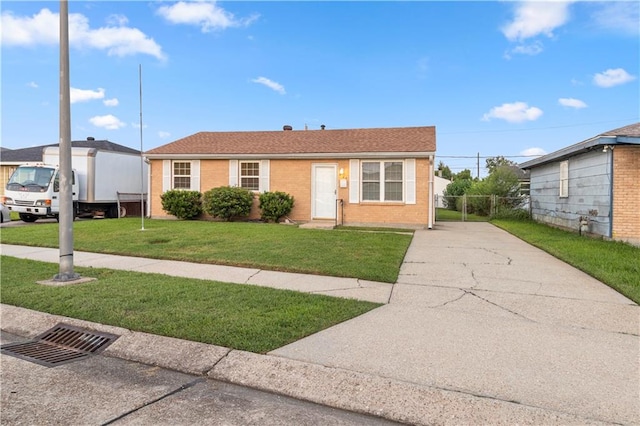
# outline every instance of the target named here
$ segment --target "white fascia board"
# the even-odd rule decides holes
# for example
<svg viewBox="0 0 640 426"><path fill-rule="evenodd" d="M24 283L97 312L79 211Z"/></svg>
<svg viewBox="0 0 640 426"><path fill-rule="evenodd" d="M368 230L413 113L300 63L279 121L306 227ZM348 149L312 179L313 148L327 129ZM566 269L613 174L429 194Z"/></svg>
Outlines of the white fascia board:
<svg viewBox="0 0 640 426"><path fill-rule="evenodd" d="M289 153L279 154L269 153L247 154L146 154L145 157L152 160L161 159L217 159L221 160L236 159L325 159L329 158L332 159L341 158L347 159L356 158L360 159L373 158L428 158L436 154L433 152L358 152L354 153Z"/></svg>

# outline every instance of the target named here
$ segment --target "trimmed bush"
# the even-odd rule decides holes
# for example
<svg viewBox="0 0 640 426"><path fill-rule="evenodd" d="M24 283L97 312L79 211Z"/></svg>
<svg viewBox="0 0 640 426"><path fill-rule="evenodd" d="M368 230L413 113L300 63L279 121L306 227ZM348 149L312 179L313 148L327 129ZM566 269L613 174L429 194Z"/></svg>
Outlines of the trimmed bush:
<svg viewBox="0 0 640 426"><path fill-rule="evenodd" d="M233 218L240 217L245 217L249 216L253 202L253 195L251 191L238 187L225 186L212 189L204 193L203 200L204 211L214 217L229 221Z"/></svg>
<svg viewBox="0 0 640 426"><path fill-rule="evenodd" d="M174 189L166 192L161 195L162 208L166 212L177 217L179 219L184 219L186 220L193 219L201 215L203 211L202 206L202 194L197 191L178 190Z"/></svg>
<svg viewBox="0 0 640 426"><path fill-rule="evenodd" d="M259 200L259 206L261 210L261 218L266 221L271 221L278 222L280 218L289 214L294 206L294 197L284 192L274 191L276 192L265 192L260 195Z"/></svg>

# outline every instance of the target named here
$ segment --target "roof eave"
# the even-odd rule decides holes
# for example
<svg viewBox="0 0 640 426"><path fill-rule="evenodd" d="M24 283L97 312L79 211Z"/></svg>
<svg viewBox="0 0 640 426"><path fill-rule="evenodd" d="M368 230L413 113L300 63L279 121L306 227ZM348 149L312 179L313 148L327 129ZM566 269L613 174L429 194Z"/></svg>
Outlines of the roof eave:
<svg viewBox="0 0 640 426"><path fill-rule="evenodd" d="M351 159L356 158L360 159L373 158L428 158L435 155L435 151L414 152L405 151L401 152L356 152L334 153L261 153L239 154L168 154L160 153L156 154L148 153L143 155L150 160L161 160L170 159L174 160L185 159L204 159L217 160L240 159Z"/></svg>

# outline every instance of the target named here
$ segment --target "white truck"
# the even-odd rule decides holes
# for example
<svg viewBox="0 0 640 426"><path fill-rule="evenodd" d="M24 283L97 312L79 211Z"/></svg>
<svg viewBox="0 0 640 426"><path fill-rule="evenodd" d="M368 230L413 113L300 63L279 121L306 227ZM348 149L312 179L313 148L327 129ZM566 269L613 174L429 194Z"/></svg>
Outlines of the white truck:
<svg viewBox="0 0 640 426"><path fill-rule="evenodd" d="M73 176L72 181L73 217L121 217L126 215L126 205L135 206L133 199L137 201L137 211L140 211L141 197L146 198L148 164L141 160L140 154L105 150L92 147L71 147ZM8 209L19 213L20 219L26 222L33 222L40 218L59 217L59 146L50 146L43 149L43 163L21 165L15 169L6 186L3 202Z"/></svg>

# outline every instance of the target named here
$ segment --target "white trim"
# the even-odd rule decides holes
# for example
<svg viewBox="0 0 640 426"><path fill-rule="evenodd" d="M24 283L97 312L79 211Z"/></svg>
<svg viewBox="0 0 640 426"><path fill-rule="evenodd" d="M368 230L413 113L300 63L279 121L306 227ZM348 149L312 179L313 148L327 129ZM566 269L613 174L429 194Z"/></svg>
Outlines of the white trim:
<svg viewBox="0 0 640 426"><path fill-rule="evenodd" d="M271 153L237 154L218 154L214 153L208 154L145 154L147 158L156 160L163 159L177 159L186 158L191 159L195 158L200 159L220 159L224 160L233 159L253 159L257 158L270 159L317 159L321 160L332 159L351 159L355 158L368 159L394 159L417 158L428 158L436 154L434 151L426 151L422 152L355 152L333 153L285 153L277 154Z"/></svg>
<svg viewBox="0 0 640 426"><path fill-rule="evenodd" d="M193 191L200 191L200 160L191 160L191 165L190 188Z"/></svg>
<svg viewBox="0 0 640 426"><path fill-rule="evenodd" d="M411 158L411 159L405 159L405 204L416 204L416 163L415 159Z"/></svg>
<svg viewBox="0 0 640 426"><path fill-rule="evenodd" d="M229 185L230 187L234 187L239 186L238 183L238 170L239 164L238 160L231 159L230 161L229 159Z"/></svg>
<svg viewBox="0 0 640 426"><path fill-rule="evenodd" d="M260 176L260 182L259 187L260 193L268 192L270 187L270 160L260 160L260 168L259 172Z"/></svg>
<svg viewBox="0 0 640 426"><path fill-rule="evenodd" d="M359 203L359 196L360 192L359 183L360 171L359 164L359 160L355 159L350 159L349 162L350 166L349 167L349 203Z"/></svg>
<svg viewBox="0 0 640 426"><path fill-rule="evenodd" d="M163 177L162 184L163 182L162 191L163 193L172 189L172 160L163 160Z"/></svg>

